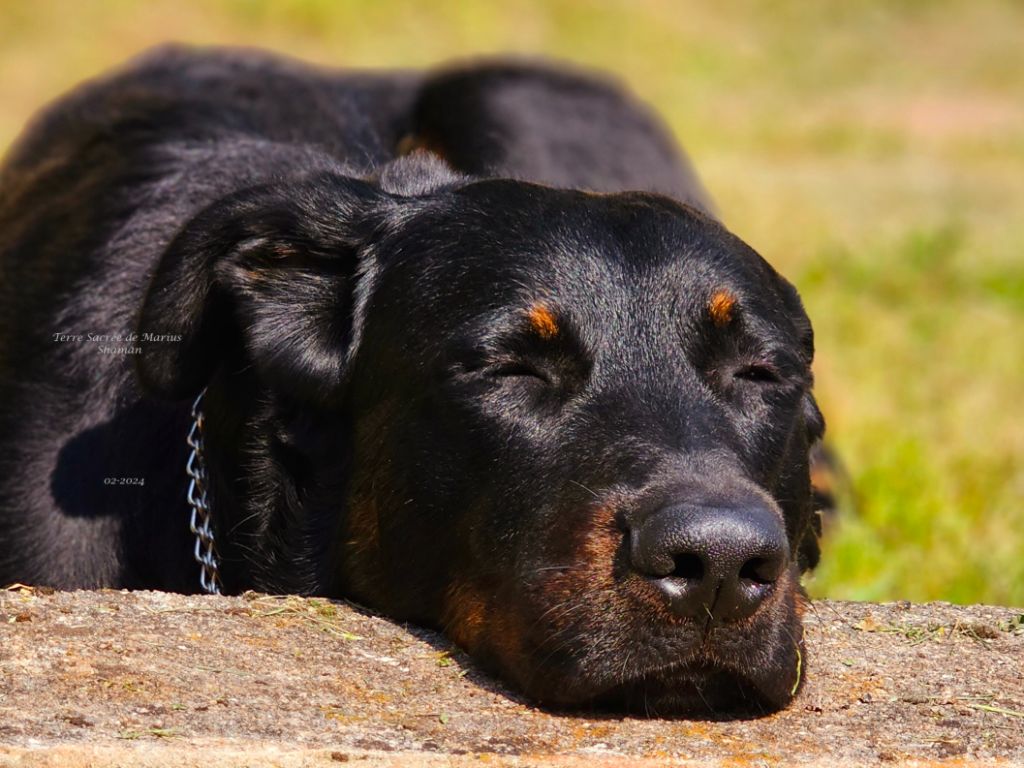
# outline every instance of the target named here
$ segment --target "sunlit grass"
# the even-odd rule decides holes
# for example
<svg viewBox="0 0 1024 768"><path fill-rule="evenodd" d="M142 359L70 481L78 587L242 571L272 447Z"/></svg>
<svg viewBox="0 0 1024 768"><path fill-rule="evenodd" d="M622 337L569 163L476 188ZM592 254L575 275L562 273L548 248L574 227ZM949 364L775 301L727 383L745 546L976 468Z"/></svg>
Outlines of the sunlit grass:
<svg viewBox="0 0 1024 768"><path fill-rule="evenodd" d="M688 148L729 225L798 284L817 328L818 391L834 440L856 483L860 516L845 521L830 540L811 590L836 597L938 599L1024 604L1024 299L1024 79L1020 38L1024 6L1010 1L864 3L734 0L711 4L673 0L539 1L438 0L429 4L407 0L210 0L206 2L96 2L0 0L0 148L12 140L32 111L74 83L164 39L267 46L324 63L348 66L421 66L453 57L510 50L553 55L613 70L659 108Z"/></svg>

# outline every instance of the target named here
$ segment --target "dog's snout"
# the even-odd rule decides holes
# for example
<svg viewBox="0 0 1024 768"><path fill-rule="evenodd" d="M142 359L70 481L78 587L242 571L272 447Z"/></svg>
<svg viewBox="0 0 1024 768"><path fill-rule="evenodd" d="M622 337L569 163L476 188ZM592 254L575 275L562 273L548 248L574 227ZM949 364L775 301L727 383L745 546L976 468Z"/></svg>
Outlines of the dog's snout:
<svg viewBox="0 0 1024 768"><path fill-rule="evenodd" d="M781 521L771 508L761 503L751 503L740 506L716 507L684 505L669 506L649 515L641 524L630 530L630 556L633 567L649 579L666 598L672 611L679 616L723 622L735 621L751 616L771 592L789 561L789 546Z"/></svg>

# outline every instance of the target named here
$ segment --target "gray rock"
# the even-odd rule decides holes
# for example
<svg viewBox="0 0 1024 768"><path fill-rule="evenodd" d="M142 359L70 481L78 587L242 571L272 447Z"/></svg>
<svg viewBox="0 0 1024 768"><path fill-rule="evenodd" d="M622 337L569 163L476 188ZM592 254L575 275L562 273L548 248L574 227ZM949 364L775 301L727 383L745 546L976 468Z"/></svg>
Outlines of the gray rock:
<svg viewBox="0 0 1024 768"><path fill-rule="evenodd" d="M0 593L0 766L240 766L244 765L327 766L348 762L361 766L622 766L850 764L955 761L961 764L1024 761L1024 611L997 607L815 602L807 617L807 684L791 708L768 717L742 720L650 720L593 714L563 715L539 710L477 671L465 656L439 635L372 616L342 602L256 595L226 598L107 591L62 593L14 587Z"/></svg>

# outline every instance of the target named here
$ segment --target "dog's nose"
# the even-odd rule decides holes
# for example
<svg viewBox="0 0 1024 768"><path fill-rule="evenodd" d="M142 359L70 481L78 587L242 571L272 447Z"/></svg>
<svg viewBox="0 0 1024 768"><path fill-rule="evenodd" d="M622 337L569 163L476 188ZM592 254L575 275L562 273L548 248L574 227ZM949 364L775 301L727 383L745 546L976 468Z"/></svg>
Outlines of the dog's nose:
<svg viewBox="0 0 1024 768"><path fill-rule="evenodd" d="M739 620L751 616L773 589L789 560L788 541L779 516L766 505L754 503L742 506L723 508L681 505L664 508L650 515L636 528L630 531L630 556L635 569L649 578L667 599L672 611L680 616L724 622Z"/></svg>

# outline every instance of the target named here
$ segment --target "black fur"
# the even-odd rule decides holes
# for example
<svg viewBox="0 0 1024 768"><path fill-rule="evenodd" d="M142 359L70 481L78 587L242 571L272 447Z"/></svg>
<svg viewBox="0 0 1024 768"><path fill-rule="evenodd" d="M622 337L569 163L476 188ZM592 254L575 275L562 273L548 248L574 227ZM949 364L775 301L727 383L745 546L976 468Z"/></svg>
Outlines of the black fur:
<svg viewBox="0 0 1024 768"><path fill-rule="evenodd" d="M206 386L206 434L216 530L225 588L352 597L393 616L441 627L484 663L542 701L558 705L598 702L669 712L703 701L715 706L748 699L777 707L791 698L800 644L798 572L816 559L807 453L824 428L810 392L811 328L792 286L715 220L699 182L656 118L616 86L588 74L525 63L480 64L436 73L338 74L255 52L163 48L69 95L37 117L0 169L0 583L19 581L67 588L111 586L196 591L197 578L184 494L189 402ZM696 489L728 499L761 497L784 517L794 561L772 600L745 623L708 628L668 618L624 559L622 521L634 510L668 502ZM735 302L727 322L708 317L708 298L725 289Z"/></svg>

